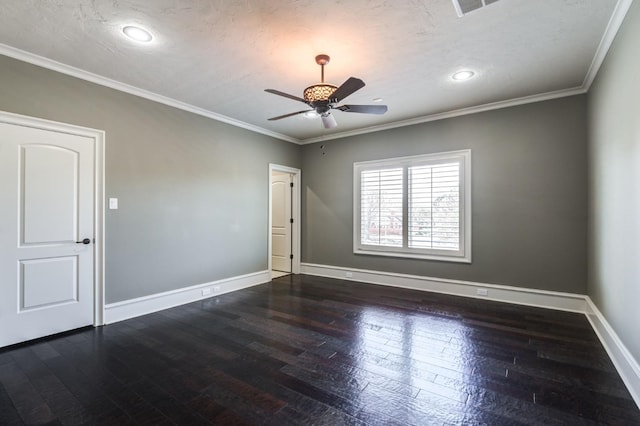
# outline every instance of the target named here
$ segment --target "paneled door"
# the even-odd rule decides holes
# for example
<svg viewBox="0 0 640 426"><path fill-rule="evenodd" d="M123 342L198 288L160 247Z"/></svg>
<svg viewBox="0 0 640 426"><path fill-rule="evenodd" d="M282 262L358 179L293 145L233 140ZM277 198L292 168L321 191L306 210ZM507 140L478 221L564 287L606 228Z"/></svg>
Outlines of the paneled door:
<svg viewBox="0 0 640 426"><path fill-rule="evenodd" d="M14 124L0 123L0 347L92 324L94 320L94 209L95 202L94 138Z"/></svg>
<svg viewBox="0 0 640 426"><path fill-rule="evenodd" d="M291 237L292 224L291 223L291 174L274 171L272 178L272 269L285 272L291 272L291 262L290 255L292 254Z"/></svg>

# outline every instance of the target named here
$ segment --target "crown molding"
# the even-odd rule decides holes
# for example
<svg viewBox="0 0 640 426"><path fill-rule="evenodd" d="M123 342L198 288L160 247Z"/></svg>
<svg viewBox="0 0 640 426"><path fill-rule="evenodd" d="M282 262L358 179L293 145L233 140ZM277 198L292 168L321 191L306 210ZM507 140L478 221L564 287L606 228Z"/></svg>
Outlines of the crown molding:
<svg viewBox="0 0 640 426"><path fill-rule="evenodd" d="M198 107L130 85L111 79L28 52L0 43L0 54L25 62L80 79L103 86L186 111L234 126L275 138L294 143L300 143L298 139L272 131Z"/></svg>
<svg viewBox="0 0 640 426"><path fill-rule="evenodd" d="M588 71L583 82L582 88L583 86L587 92L593 83L618 32L631 5L634 0L619 0L610 19L606 29L600 42Z"/></svg>
<svg viewBox="0 0 640 426"><path fill-rule="evenodd" d="M302 145L360 135L451 118L488 111L587 93L596 77L633 1L634 0L618 0L612 15L581 86L577 87L517 98L427 115L386 124L305 139L300 139L276 132L229 117L180 101L123 83L71 66L0 43L0 54L97 84L170 106L241 128L295 144Z"/></svg>
<svg viewBox="0 0 640 426"><path fill-rule="evenodd" d="M302 140L300 144L308 144L376 132L419 124L483 112L549 100L577 95L583 94L588 91L581 86L576 88L566 89L534 95L480 105L439 113L414 118L365 128Z"/></svg>

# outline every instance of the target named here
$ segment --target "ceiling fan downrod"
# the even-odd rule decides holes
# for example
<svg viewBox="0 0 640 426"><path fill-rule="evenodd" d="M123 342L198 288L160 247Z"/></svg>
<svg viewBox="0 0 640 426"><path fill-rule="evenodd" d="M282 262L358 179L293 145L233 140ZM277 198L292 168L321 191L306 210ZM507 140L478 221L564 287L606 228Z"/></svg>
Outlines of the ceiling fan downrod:
<svg viewBox="0 0 640 426"><path fill-rule="evenodd" d="M324 54L320 54L315 57L316 63L321 66L321 83L324 83L324 66L329 63L330 59L329 55Z"/></svg>

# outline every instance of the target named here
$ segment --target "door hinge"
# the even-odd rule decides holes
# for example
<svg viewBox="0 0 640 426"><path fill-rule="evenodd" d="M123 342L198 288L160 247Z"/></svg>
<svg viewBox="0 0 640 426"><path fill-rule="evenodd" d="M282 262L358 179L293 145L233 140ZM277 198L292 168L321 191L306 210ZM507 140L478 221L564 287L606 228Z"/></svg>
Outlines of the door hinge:
<svg viewBox="0 0 640 426"><path fill-rule="evenodd" d="M294 219L292 218L290 218L290 223L294 223Z"/></svg>
<svg viewBox="0 0 640 426"><path fill-rule="evenodd" d="M293 254L290 254L290 259L293 260L294 256Z"/></svg>
<svg viewBox="0 0 640 426"><path fill-rule="evenodd" d="M294 183L292 182L290 182L290 187L293 188L294 187Z"/></svg>

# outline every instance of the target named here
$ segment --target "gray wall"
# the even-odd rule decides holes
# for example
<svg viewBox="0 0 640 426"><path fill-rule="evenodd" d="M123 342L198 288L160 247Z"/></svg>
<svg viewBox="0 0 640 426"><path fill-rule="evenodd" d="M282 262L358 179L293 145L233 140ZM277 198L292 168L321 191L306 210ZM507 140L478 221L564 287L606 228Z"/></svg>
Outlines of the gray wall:
<svg viewBox="0 0 640 426"><path fill-rule="evenodd" d="M302 261L310 263L456 279L586 294L587 165L586 102L584 95L487 112L381 132L303 146L303 204ZM473 225L472 264L465 264L359 255L352 253L353 217L353 163L359 161L456 150L472 148L472 214Z"/></svg>
<svg viewBox="0 0 640 426"><path fill-rule="evenodd" d="M106 210L106 246L105 250L106 302L110 303L267 269L268 207L268 162L300 168L300 154L298 146L64 75L0 56L0 110L99 129L106 131L106 197L119 197L120 210Z"/></svg>
<svg viewBox="0 0 640 426"><path fill-rule="evenodd" d="M120 210L106 212L106 270L108 303L267 269L268 162L303 168L303 262L314 263L580 293L586 293L586 98L581 96L504 109L398 129L326 142L323 156L319 143L300 147L44 69L0 56L0 110L106 130L106 197L119 197ZM352 251L352 162L465 148L473 149L473 264L465 264L354 255Z"/></svg>
<svg viewBox="0 0 640 426"><path fill-rule="evenodd" d="M640 56L637 51L640 38L640 2L633 2L589 94L589 156L590 164L589 276L588 293L594 302L635 358L640 361L640 146Z"/></svg>

